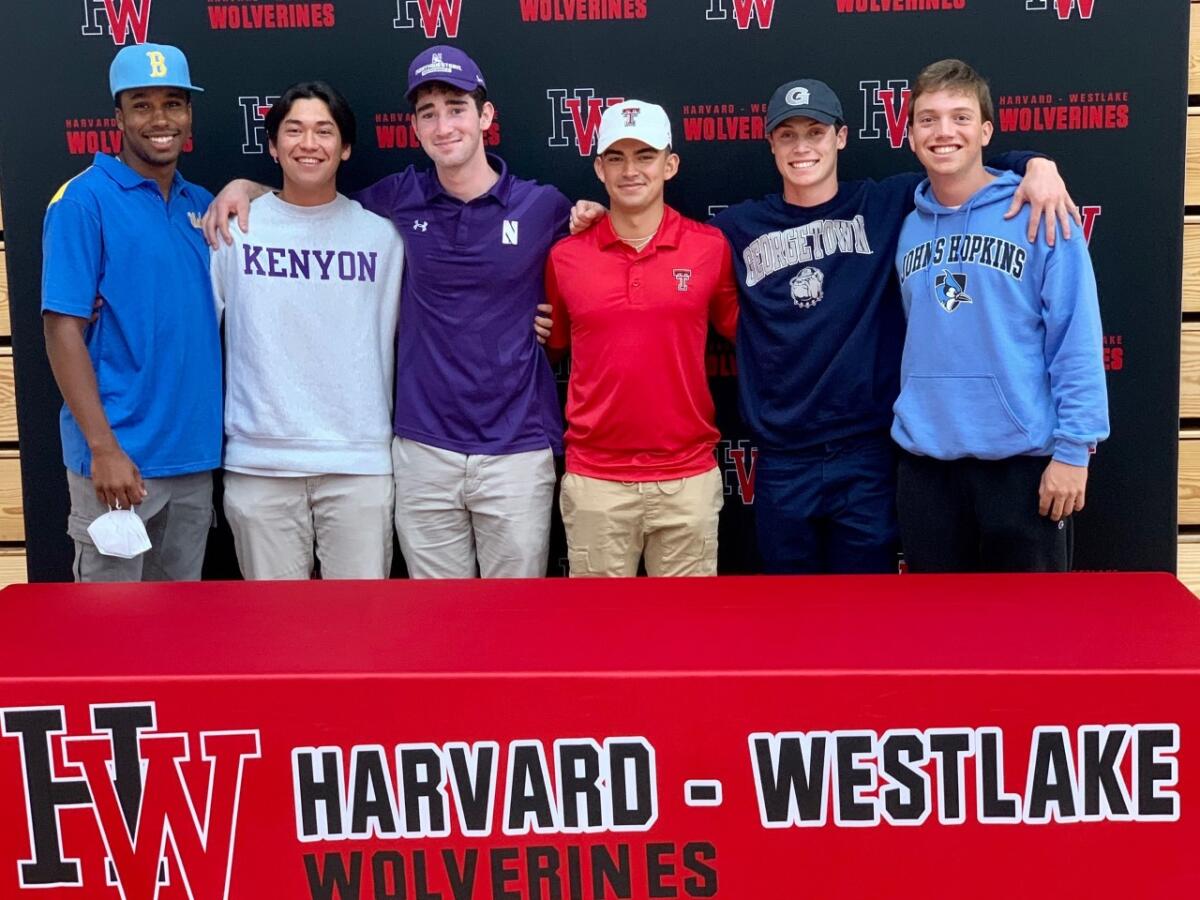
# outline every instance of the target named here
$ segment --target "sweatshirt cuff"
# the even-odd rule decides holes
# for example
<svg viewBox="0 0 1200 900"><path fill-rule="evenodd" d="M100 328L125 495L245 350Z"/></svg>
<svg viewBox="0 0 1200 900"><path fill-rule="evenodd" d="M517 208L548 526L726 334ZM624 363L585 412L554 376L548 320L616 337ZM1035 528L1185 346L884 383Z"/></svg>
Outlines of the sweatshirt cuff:
<svg viewBox="0 0 1200 900"><path fill-rule="evenodd" d="M1053 459L1070 465L1086 467L1090 461L1091 447L1087 444L1060 438L1055 441Z"/></svg>

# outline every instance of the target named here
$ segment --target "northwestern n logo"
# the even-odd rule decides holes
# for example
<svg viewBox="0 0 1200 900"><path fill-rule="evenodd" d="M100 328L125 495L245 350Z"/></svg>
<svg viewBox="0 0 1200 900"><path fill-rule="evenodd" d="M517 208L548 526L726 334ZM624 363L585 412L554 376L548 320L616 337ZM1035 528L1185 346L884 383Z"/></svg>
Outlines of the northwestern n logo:
<svg viewBox="0 0 1200 900"><path fill-rule="evenodd" d="M63 857L69 845L60 831L59 810L72 807L90 807L108 857L108 870L123 900L156 900L161 874L169 864L177 874L187 899L228 898L245 760L261 757L259 731L216 731L199 733L199 762L193 762L189 735L157 733L154 703L91 706L91 735L66 736L63 707L3 709L0 734L20 740L32 858L19 862L20 887L83 887L79 861ZM203 793L191 790L183 773L185 764L208 766ZM73 778L54 778L55 746L61 748L62 767L83 774Z"/></svg>
<svg viewBox="0 0 1200 900"><path fill-rule="evenodd" d="M84 0L83 6L84 18L81 34L91 36L108 33L116 45L120 46L125 44L128 37L132 35L134 43L141 44L147 42L150 12L152 0Z"/></svg>
<svg viewBox="0 0 1200 900"><path fill-rule="evenodd" d="M432 39L437 37L440 28L448 38L456 38L458 34L463 0L396 0L396 15L393 21L394 29L414 29L419 24L426 38Z"/></svg>

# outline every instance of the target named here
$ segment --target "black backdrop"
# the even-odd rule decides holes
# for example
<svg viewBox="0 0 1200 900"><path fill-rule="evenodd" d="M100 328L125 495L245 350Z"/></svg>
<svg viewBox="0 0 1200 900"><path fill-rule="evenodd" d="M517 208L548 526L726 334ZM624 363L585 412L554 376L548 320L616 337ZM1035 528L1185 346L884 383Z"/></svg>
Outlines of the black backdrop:
<svg viewBox="0 0 1200 900"><path fill-rule="evenodd" d="M483 66L499 123L489 140L517 174L554 183L569 196L603 199L588 162L590 128L606 98L637 97L663 103L672 117L683 165L667 196L680 211L702 219L714 208L779 188L761 131L761 110L775 84L797 76L823 77L841 94L852 135L840 162L842 178L888 175L917 165L900 133L907 83L925 63L947 56L963 56L990 79L1000 118L992 150L1035 148L1057 159L1077 202L1086 207L1104 320L1113 435L1093 461L1088 507L1076 530L1079 569L1173 569L1175 556L1181 234L1188 13L1184 0L570 0L341 0L277 3L254 0L43 0L4 4L0 34L0 147L30 577L36 580L69 578L70 546L64 532L67 503L57 430L59 398L46 362L39 315L40 223L47 200L61 183L88 165L92 152L117 150L106 69L119 44L147 40L178 44L188 53L195 81L208 90L195 97L195 145L180 167L189 178L215 189L235 175L273 179L261 128L262 108L291 81L322 77L341 87L360 117L360 141L340 183L348 191L424 157L409 132L403 93L407 61L429 43L458 43ZM752 480L754 453L737 417L733 361L727 348L714 345L709 361L724 440L718 452L728 491L720 538L722 571L753 571ZM208 575L236 573L228 536L221 532L210 547Z"/></svg>

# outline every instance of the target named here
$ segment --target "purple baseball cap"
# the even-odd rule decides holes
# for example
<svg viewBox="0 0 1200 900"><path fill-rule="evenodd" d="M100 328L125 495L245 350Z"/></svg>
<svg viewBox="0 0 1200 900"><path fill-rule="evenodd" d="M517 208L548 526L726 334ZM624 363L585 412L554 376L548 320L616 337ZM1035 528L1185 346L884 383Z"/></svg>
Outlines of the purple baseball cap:
<svg viewBox="0 0 1200 900"><path fill-rule="evenodd" d="M408 70L408 82L406 97L411 101L416 90L423 85L432 82L444 83L469 93L481 87L486 91L486 85L481 71L476 63L463 51L453 46L437 45L426 49L413 58Z"/></svg>

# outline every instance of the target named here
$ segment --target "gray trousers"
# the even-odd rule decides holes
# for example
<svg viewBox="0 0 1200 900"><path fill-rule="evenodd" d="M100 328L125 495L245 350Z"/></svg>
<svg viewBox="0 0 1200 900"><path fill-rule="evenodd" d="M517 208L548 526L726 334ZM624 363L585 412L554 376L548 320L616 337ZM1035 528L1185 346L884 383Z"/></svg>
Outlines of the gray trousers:
<svg viewBox="0 0 1200 900"><path fill-rule="evenodd" d="M92 480L69 470L67 475L71 504L67 530L75 545L73 572L77 582L168 581L192 581L200 579L209 529L213 526L212 473L208 471L172 477L145 480L147 497L134 509L145 524L152 547L145 553L128 560L99 554L87 532L87 527L97 518L110 510L96 496Z"/></svg>

